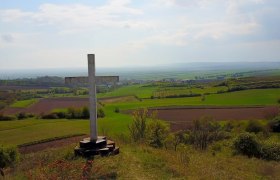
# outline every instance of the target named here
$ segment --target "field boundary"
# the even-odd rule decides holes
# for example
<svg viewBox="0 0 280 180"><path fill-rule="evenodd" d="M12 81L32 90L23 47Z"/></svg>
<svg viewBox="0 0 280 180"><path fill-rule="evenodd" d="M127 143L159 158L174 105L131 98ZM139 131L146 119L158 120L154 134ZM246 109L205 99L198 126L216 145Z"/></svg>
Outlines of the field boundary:
<svg viewBox="0 0 280 180"><path fill-rule="evenodd" d="M26 143L21 144L17 146L19 148L26 147L39 144L46 143L53 141L65 139L74 137L83 136L87 134L81 133L77 134L73 134L69 135L61 136L50 138L39 140Z"/></svg>
<svg viewBox="0 0 280 180"><path fill-rule="evenodd" d="M171 106L155 107L148 108L146 109L153 110L161 110L178 109L240 109L257 108L272 107L276 107L274 106L263 106L259 105L253 106L210 106L206 105L204 106Z"/></svg>

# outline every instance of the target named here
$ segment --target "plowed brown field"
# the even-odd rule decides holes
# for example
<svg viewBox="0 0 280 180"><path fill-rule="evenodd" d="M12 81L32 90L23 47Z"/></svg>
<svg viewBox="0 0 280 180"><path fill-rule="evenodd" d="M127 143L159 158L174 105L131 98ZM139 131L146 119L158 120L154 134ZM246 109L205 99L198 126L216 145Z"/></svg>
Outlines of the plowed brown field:
<svg viewBox="0 0 280 180"><path fill-rule="evenodd" d="M1 113L8 115L12 115L17 113L22 112L30 113L38 115L42 113L49 113L53 110L56 109L72 107L74 108L78 108L86 106L88 106L89 102L88 98L72 98L67 97L63 98L48 98L39 100L39 102L34 104L29 107L25 108L13 108L9 107L4 109L0 112Z"/></svg>
<svg viewBox="0 0 280 180"><path fill-rule="evenodd" d="M157 109L159 119L165 120L171 123L171 130L182 130L187 129L191 127L193 121L200 118L204 116L209 116L215 118L213 119L218 121L227 120L248 120L265 119L272 116L278 112L279 114L279 107L269 106L271 107L220 107L186 108L163 108Z"/></svg>

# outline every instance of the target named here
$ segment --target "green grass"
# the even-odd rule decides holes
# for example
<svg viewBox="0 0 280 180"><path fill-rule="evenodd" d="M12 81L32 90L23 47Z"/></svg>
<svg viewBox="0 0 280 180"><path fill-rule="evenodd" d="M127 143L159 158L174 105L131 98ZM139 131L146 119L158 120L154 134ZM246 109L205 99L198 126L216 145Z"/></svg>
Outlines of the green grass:
<svg viewBox="0 0 280 180"><path fill-rule="evenodd" d="M197 151L190 146L186 146L178 149L177 151L151 148L144 145L134 144L125 144L118 142L117 143L121 148L121 153L115 156L105 157L94 157L89 179L279 179L280 175L279 169L280 164L272 161L265 161L254 158L248 158L245 156L233 156L228 147L230 143L225 143L220 152L216 152L216 156L212 155L211 150L203 151ZM51 177L54 179L82 179L83 170L86 160L82 158L73 158L73 144L66 147L54 149L22 156L20 162L16 168L7 175L7 179L31 179L46 179Z"/></svg>
<svg viewBox="0 0 280 180"><path fill-rule="evenodd" d="M1 144L18 145L25 143L29 143L35 141L56 137L64 136L74 134L89 134L89 120L68 120L64 119L58 120L49 120L31 119L26 120L6 121L0 121L0 140ZM114 109L107 108L109 109L105 109L106 117L98 119L98 128L99 134L104 134L109 136L113 136L121 134L126 134L128 131L128 124L132 121L130 116L118 113L113 113Z"/></svg>
<svg viewBox="0 0 280 180"><path fill-rule="evenodd" d="M196 94L212 93L216 93L221 90L226 91L227 89L228 88L224 86L214 87L206 86L203 88L197 88L179 87L171 87L161 88L153 94L156 96L161 94L160 93L164 94L165 95L172 95L189 94L193 93Z"/></svg>
<svg viewBox="0 0 280 180"><path fill-rule="evenodd" d="M17 101L10 106L10 107L17 108L25 108L39 101L37 100L39 99L28 99L30 100L25 100Z"/></svg>
<svg viewBox="0 0 280 180"><path fill-rule="evenodd" d="M150 98L153 94L153 92L159 87L144 87L141 85L132 85L128 86L124 86L117 89L111 92L104 93L100 93L96 96L98 96L98 98L108 97L125 96L131 95L135 95L140 98Z"/></svg>
<svg viewBox="0 0 280 180"><path fill-rule="evenodd" d="M157 99L145 99L139 102L135 102L117 103L113 105L107 105L112 106L118 107L122 110L127 109L131 109L149 107L172 106L199 106L203 105L220 106L243 106L266 105L277 105L277 100L280 94L280 89L259 89L255 90L248 90L228 93L207 95L205 101L201 101L201 97L173 98Z"/></svg>

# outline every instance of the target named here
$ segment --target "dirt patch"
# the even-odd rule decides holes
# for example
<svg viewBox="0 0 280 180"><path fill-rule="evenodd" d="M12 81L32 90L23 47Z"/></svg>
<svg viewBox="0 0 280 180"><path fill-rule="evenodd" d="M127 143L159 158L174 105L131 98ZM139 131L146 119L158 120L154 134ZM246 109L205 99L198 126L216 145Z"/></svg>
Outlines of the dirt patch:
<svg viewBox="0 0 280 180"><path fill-rule="evenodd" d="M31 105L31 106L24 108L16 108L8 107L4 109L0 110L0 114L9 115L14 115L21 112L29 113L37 115L43 114L47 114L51 112L55 109L62 109L71 107L74 108L88 107L89 105L89 100L88 98L70 97L61 97L59 98L49 98L41 99L36 103ZM103 98L99 98L98 101L105 104L108 103L124 102L133 101L139 101L133 96L125 96L123 97L117 97ZM97 105L100 106L100 104Z"/></svg>
<svg viewBox="0 0 280 180"><path fill-rule="evenodd" d="M89 101L88 98L73 98L66 97L62 98L48 98L39 100L38 102L26 108L13 108L9 107L4 109L0 111L0 113L7 115L13 115L20 112L30 113L32 114L39 115L43 113L46 114L51 112L52 110L57 109L67 108L69 107L78 108L82 107L87 106L89 105Z"/></svg>
<svg viewBox="0 0 280 180"><path fill-rule="evenodd" d="M37 144L24 146L23 147L19 147L19 152L22 154L26 154L33 153L47 149L52 148L56 148L66 146L73 143L77 143L83 139L83 138L88 137L88 135L84 135L82 136L78 136L67 138L56 140L51 141Z"/></svg>
<svg viewBox="0 0 280 180"><path fill-rule="evenodd" d="M229 107L209 108L171 108L157 109L159 119L165 120L171 123L171 130L182 130L190 128L193 121L200 118L204 116L209 116L215 118L213 119L218 121L227 120L248 120L265 119L271 114L277 112L279 113L279 108L274 106L268 107L233 107L227 108ZM154 110L149 110L152 111Z"/></svg>
<svg viewBox="0 0 280 180"><path fill-rule="evenodd" d="M134 96L120 96L122 97L117 97L103 98L99 99L99 101L106 104L106 103L110 104L108 103L116 103L125 102L129 102L140 101Z"/></svg>

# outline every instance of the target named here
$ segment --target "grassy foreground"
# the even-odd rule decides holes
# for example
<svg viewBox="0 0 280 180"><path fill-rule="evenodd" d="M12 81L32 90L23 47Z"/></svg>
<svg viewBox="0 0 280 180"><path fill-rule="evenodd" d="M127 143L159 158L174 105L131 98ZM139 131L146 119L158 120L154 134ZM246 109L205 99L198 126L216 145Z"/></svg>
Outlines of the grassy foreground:
<svg viewBox="0 0 280 180"><path fill-rule="evenodd" d="M272 161L269 162L253 158L248 158L244 156L232 156L231 152L226 148L215 154L210 151L203 152L194 150L191 146L182 147L176 151L161 149L156 149L143 145L132 144L128 143L124 144L119 141L118 143L121 147L121 152L118 156L102 157L97 157L88 165L86 165L86 160L81 158L73 158L73 148L75 144L63 148L48 150L34 154L24 155L14 171L9 174L7 178L16 179L44 179L48 178L55 179L117 179L206 179L279 179L280 175L280 164Z"/></svg>

